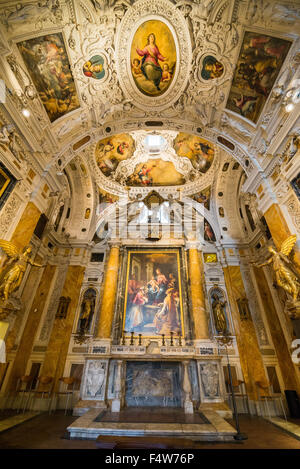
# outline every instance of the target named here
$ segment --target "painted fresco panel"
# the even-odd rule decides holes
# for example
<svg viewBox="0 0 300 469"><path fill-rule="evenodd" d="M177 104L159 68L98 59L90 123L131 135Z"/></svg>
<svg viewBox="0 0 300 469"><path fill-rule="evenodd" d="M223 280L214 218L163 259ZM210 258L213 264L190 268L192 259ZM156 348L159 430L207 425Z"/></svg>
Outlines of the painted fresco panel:
<svg viewBox="0 0 300 469"><path fill-rule="evenodd" d="M17 45L31 77L51 122L52 122L80 106L79 101L66 50L62 34L57 33L26 40L19 43Z"/></svg>
<svg viewBox="0 0 300 469"><path fill-rule="evenodd" d="M256 123L264 105L278 76L280 70L290 48L291 42L283 39L252 32L246 32L238 59L236 68L226 107L231 110Z"/></svg>
<svg viewBox="0 0 300 469"><path fill-rule="evenodd" d="M95 152L96 160L97 165L105 176L109 176L113 174L117 168L120 162L129 158L132 156L135 150L135 143L133 138L128 134L124 133L120 134L100 140L97 144Z"/></svg>
<svg viewBox="0 0 300 469"><path fill-rule="evenodd" d="M174 148L178 156L185 157L189 158L194 168L202 173L207 172L211 165L214 157L214 149L212 144L201 138L197 136L180 132L177 136L174 141Z"/></svg>
<svg viewBox="0 0 300 469"><path fill-rule="evenodd" d="M160 96L169 88L174 76L176 64L176 49L174 39L172 33L165 23L157 20L151 20L143 23L137 30L134 35L131 47L131 70L132 76L137 87L142 93L148 96Z"/></svg>
<svg viewBox="0 0 300 469"><path fill-rule="evenodd" d="M168 161L165 161L161 159L152 159L146 162L138 164L135 169L132 175L129 176L126 182L128 186L170 186L181 185L186 182L184 176L177 171L173 163Z"/></svg>

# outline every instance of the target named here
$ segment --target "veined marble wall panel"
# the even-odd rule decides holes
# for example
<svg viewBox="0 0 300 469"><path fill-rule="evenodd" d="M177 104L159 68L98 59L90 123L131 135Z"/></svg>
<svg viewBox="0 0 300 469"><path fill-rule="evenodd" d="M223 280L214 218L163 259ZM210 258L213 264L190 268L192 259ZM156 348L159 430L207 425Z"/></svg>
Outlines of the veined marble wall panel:
<svg viewBox="0 0 300 469"><path fill-rule="evenodd" d="M47 343L49 339L51 331L51 327L53 323L57 309L57 308L63 287L68 268L67 264L62 265L58 271L55 283L49 305L47 310L45 310L45 316L43 321L41 321L42 325L38 338L37 343Z"/></svg>
<svg viewBox="0 0 300 469"><path fill-rule="evenodd" d="M127 362L126 375L126 404L129 406L153 406L176 407L181 407L180 363L172 362Z"/></svg>

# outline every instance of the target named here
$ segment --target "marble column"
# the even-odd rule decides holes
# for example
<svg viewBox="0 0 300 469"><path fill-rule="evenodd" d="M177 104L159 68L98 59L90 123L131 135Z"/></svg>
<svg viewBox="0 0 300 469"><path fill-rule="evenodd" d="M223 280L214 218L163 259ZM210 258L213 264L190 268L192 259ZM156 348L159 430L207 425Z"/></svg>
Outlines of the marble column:
<svg viewBox="0 0 300 469"><path fill-rule="evenodd" d="M300 384L298 375L298 371L292 360L290 348L290 344L287 345L280 321L278 317L271 293L269 289L268 283L262 268L253 267L257 288L258 289L263 306L268 323L272 339L275 349L277 357L283 380L285 385L285 389L297 390L298 394L300 394Z"/></svg>
<svg viewBox="0 0 300 469"><path fill-rule="evenodd" d="M121 394L122 386L122 381L121 383L122 378L122 374L123 360L117 360L117 371L115 381L115 397L112 401L111 408L111 412L120 412L121 406L122 392Z"/></svg>
<svg viewBox="0 0 300 469"><path fill-rule="evenodd" d="M184 401L184 412L188 414L193 414L194 412L193 407L193 403L191 399L192 391L189 374L188 371L189 361L185 360L181 363L183 363L183 369L184 367L183 374L183 381Z"/></svg>
<svg viewBox="0 0 300 469"><path fill-rule="evenodd" d="M277 249L280 250L282 243L291 235L296 233L291 233L287 223L281 210L279 204L273 203L264 214L265 219L269 228L272 238ZM294 260L297 268L300 272L300 252L296 245L294 248Z"/></svg>
<svg viewBox="0 0 300 469"><path fill-rule="evenodd" d="M98 338L109 339L111 336L112 323L114 314L114 309L116 300L117 284L118 280L119 264L119 245L112 245L110 250L108 262L106 268L104 284L102 297L100 310L99 323L97 335Z"/></svg>
<svg viewBox="0 0 300 469"><path fill-rule="evenodd" d="M54 390L56 390L59 384L58 379L63 376L63 374L71 336L77 306L79 299L82 283L84 275L85 267L77 265L71 265L68 268L63 289L60 296L69 297L71 301L70 302L65 319L55 318L52 329L51 334L45 356L43 367L40 374L46 376L50 376L54 377Z"/></svg>
<svg viewBox="0 0 300 469"><path fill-rule="evenodd" d="M25 375L28 361L31 353L35 338L35 332L37 331L48 296L50 286L56 270L56 266L51 265L47 265L43 273L32 303L25 326L11 371L10 378L10 384L8 385L8 389L15 389L16 387L17 380L20 376Z"/></svg>
<svg viewBox="0 0 300 469"><path fill-rule="evenodd" d="M228 266L223 268L226 287L230 303L236 338L240 361L248 396L252 400L256 401L258 398L257 390L255 382L259 381L266 383L268 380L266 375L262 358L260 351L255 329L251 315L246 319L241 319L238 307L237 300L241 298L246 298L246 294L239 266Z"/></svg>
<svg viewBox="0 0 300 469"><path fill-rule="evenodd" d="M188 249L188 261L189 273L188 271L191 295L192 309L192 314L194 326L194 340L203 339L209 339L208 326L208 322L205 305L204 286L203 264L202 262L201 253L196 248L192 247Z"/></svg>

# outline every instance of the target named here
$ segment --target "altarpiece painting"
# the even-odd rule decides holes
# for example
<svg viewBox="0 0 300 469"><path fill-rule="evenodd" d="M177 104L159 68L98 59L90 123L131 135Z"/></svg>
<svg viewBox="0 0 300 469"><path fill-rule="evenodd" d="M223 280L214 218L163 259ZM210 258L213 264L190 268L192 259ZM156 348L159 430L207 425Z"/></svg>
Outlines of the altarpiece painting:
<svg viewBox="0 0 300 469"><path fill-rule="evenodd" d="M170 250L166 251L156 250L151 251L129 251L127 269L123 329L127 332L133 332L142 336L153 337L161 336L163 334L169 337L171 332L177 335L184 335L183 326L183 316L179 250Z"/></svg>

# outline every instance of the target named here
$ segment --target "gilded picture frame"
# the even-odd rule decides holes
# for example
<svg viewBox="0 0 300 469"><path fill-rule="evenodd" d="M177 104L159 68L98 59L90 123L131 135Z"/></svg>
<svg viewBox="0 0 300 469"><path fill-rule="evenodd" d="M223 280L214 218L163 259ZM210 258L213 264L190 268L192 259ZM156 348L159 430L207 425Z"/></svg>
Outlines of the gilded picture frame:
<svg viewBox="0 0 300 469"><path fill-rule="evenodd" d="M184 337L184 325L182 291L182 285L180 255L179 249L165 250L128 250L127 255L127 263L124 302L123 327L123 332L125 337L130 337L131 332L136 336L140 333L143 337L154 338L163 336L170 337L172 331L175 337L179 335Z"/></svg>

